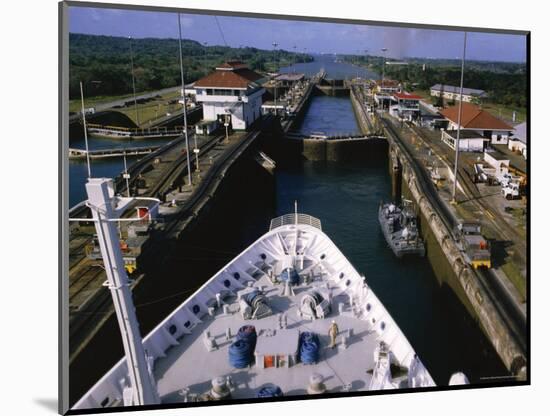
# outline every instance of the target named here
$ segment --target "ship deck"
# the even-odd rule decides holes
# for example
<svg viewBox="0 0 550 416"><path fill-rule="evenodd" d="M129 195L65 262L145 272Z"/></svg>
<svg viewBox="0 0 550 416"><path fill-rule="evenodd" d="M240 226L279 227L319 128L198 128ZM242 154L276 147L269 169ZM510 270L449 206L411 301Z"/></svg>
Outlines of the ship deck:
<svg viewBox="0 0 550 416"><path fill-rule="evenodd" d="M253 286L264 286L270 306L275 314L258 320L244 320L238 310L238 305L235 295L224 302L230 305L231 314L225 315L219 307L213 317L206 315L201 323L193 329L193 335L184 337L180 345L174 347L167 357L159 360L155 365L155 375L158 382L159 393L163 402L167 403L183 401L180 392L183 388L188 388L190 392L199 394L207 392L211 387L211 380L216 377L230 375L235 385L235 389L232 393L232 398L247 398L254 397L259 388L266 383L272 383L281 387L285 395L305 395L310 376L314 373L320 374L329 392L366 390L372 377L368 371L374 368L374 351L379 342L379 337L368 322L350 316L349 304L341 315L332 308L332 313L324 319L308 320L301 319L297 313L301 296L314 285L301 285L295 289L295 296L281 296L282 286L273 286L268 278L263 276ZM225 335L228 327L234 335L242 325L254 325L259 336L258 340L271 330L282 331L279 327L279 313L287 313L287 330L313 331L319 335L320 345L320 356L317 364L307 364L298 363L288 368L259 368L253 364L247 369L234 369L228 361L228 349L234 338L227 340ZM334 318L339 328L336 348L330 348L329 327ZM204 341L205 330L216 340L219 349L209 352ZM341 337L351 329L353 333L346 349L342 348ZM333 297L333 305L339 302L348 303L348 295L340 294Z"/></svg>
<svg viewBox="0 0 550 416"><path fill-rule="evenodd" d="M322 230L318 219L302 214L274 218L270 230L223 268L175 310L144 339L143 345L151 367L156 390L162 403L189 402L225 398L229 389L232 399L255 398L264 385L277 385L285 396L308 394L308 390L328 393L433 386L434 382L397 325L361 275L357 271ZM74 407L85 408L119 406L123 402L124 390L128 390L126 361L123 357ZM255 357L246 368L235 368L229 361L229 350L240 328L246 325L254 325L256 334ZM319 340L318 359L312 364L304 364L300 352L299 333L314 332ZM335 348L330 347L329 329L334 319L339 329ZM263 315L258 319L248 319L250 311L263 311L258 305L268 305L272 313ZM248 294L258 288L265 298L249 299ZM290 291L283 281L296 283ZM313 312L318 318L313 320L307 319ZM219 397L219 386L223 386L223 395Z"/></svg>

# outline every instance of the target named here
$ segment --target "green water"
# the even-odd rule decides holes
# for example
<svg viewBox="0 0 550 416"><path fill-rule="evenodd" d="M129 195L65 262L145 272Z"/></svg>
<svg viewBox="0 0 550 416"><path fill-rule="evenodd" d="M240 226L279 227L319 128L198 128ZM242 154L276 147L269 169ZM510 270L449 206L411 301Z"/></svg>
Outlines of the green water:
<svg viewBox="0 0 550 416"><path fill-rule="evenodd" d="M379 226L377 215L379 201L391 199L391 183L386 159L382 158L378 163L368 162L314 162L306 161L278 166L276 176L276 210L278 215L293 211L294 199L298 201L299 211L321 218L324 231L348 258L359 272L365 275L367 282L375 291L415 349L438 384L447 384L451 374L456 371L463 371L473 383L483 382L484 378L508 374L491 345L446 284L441 287L427 259L415 257L397 259L387 245ZM302 129L307 130L316 125L328 129L353 131L357 127L348 98L314 97L302 124Z"/></svg>

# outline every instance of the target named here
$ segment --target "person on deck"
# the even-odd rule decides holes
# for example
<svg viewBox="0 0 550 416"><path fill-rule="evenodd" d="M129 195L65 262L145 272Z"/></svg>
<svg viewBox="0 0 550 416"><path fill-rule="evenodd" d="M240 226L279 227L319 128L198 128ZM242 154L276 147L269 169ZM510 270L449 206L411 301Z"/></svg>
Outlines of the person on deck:
<svg viewBox="0 0 550 416"><path fill-rule="evenodd" d="M335 321L336 320L333 320L329 328L328 334L330 337L331 341L330 348L335 348L336 344L336 338L338 334L339 330L339 329Z"/></svg>

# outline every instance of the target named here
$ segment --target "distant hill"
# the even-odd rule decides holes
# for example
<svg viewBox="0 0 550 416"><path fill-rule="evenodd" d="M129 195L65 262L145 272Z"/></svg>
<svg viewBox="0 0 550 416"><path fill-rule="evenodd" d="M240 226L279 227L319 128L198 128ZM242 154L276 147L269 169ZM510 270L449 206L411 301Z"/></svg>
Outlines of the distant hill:
<svg viewBox="0 0 550 416"><path fill-rule="evenodd" d="M132 92L132 85L130 51L130 42L132 42L136 83L136 91L150 91L180 85L179 48L177 39L163 39L153 38L131 39L121 37L90 35L70 33L69 37L70 99L79 97L79 82L84 81L86 97L120 95ZM222 46L205 46L194 40L182 39L183 61L186 83L194 81L209 72L217 65L229 59L241 59L253 69L260 71L267 71L294 63L314 60L311 56L279 50L275 52L253 48L233 48ZM101 81L101 83L90 83L90 81Z"/></svg>

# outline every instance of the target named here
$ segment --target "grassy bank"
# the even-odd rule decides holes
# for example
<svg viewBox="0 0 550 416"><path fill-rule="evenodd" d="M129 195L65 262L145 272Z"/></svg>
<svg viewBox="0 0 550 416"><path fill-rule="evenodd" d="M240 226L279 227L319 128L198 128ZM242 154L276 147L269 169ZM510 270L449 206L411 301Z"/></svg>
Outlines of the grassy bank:
<svg viewBox="0 0 550 416"><path fill-rule="evenodd" d="M144 103L137 104L137 116L135 107L132 102L129 106L113 109L126 115L139 126L147 127L150 123L159 118L166 116L167 113L172 113L182 109L182 105L178 103L169 103L181 96L178 90L163 94L159 97ZM85 100L85 105L87 109L96 105L123 99L132 98L132 94L129 95L93 97ZM71 100L69 107L70 111L80 111L81 107L80 100ZM147 93L141 92L135 95Z"/></svg>

